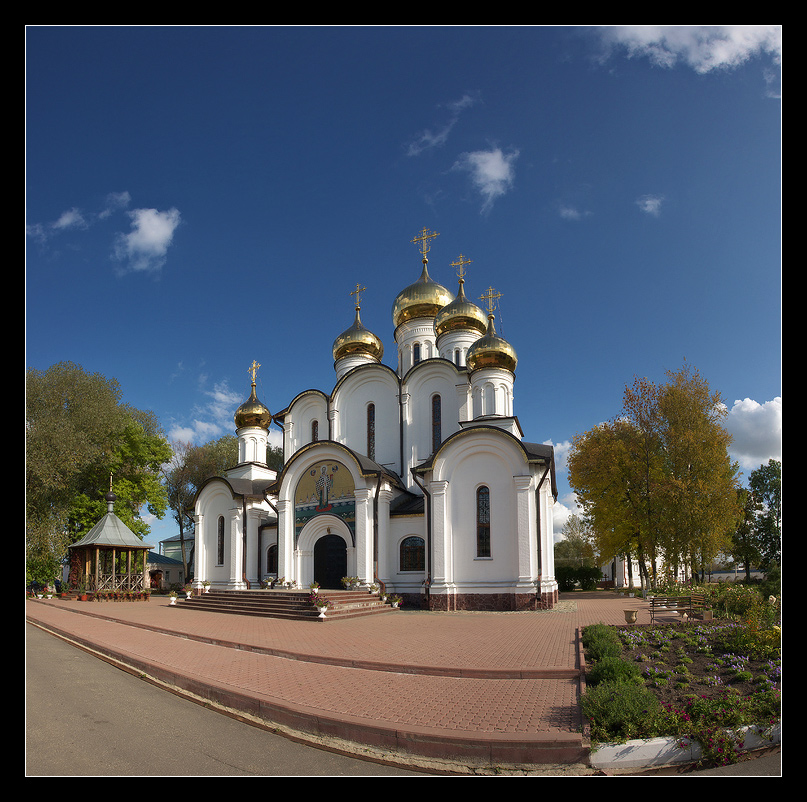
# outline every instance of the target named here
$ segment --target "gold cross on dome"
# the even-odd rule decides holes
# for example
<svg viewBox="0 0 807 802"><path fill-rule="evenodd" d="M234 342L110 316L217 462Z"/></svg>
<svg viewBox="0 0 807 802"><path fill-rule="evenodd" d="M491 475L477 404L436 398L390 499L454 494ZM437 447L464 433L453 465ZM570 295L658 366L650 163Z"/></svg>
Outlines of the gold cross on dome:
<svg viewBox="0 0 807 802"><path fill-rule="evenodd" d="M480 296L480 300L485 301L487 306L487 310L489 314L492 314L496 307L496 301L503 296L501 293L495 292L493 288L489 287L486 293Z"/></svg>
<svg viewBox="0 0 807 802"><path fill-rule="evenodd" d="M249 369L248 367L248 372L251 373L252 379L252 384L255 384L255 379L257 370L262 366L254 360L252 364Z"/></svg>
<svg viewBox="0 0 807 802"><path fill-rule="evenodd" d="M359 309L361 304L361 293L366 291L366 287L363 287L357 282L355 290L351 291L351 296L356 295L356 308Z"/></svg>
<svg viewBox="0 0 807 802"><path fill-rule="evenodd" d="M430 231L430 230L424 227L419 235L416 236L410 241L414 243L420 243L420 250L423 257L425 258L430 249L428 241L440 235L439 233Z"/></svg>
<svg viewBox="0 0 807 802"><path fill-rule="evenodd" d="M457 261L451 263L451 267L458 267L457 273L460 280L464 282L465 269L465 265L469 264L473 261L464 256L465 255L460 254Z"/></svg>

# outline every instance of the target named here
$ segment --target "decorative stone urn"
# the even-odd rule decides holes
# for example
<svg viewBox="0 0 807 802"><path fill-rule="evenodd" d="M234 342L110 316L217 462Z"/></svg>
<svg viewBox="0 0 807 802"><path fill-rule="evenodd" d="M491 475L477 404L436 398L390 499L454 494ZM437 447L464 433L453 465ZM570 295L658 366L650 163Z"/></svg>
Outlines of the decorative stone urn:
<svg viewBox="0 0 807 802"><path fill-rule="evenodd" d="M624 610L624 612L626 623L636 623L637 617L637 610Z"/></svg>

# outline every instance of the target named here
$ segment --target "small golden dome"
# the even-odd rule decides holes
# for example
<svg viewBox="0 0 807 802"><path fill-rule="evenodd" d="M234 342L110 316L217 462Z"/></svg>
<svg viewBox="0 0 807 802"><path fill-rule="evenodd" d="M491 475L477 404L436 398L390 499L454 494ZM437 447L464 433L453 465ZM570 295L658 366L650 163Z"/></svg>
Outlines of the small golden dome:
<svg viewBox="0 0 807 802"><path fill-rule="evenodd" d="M467 299L464 293L464 280L460 279L457 297L453 301L442 308L436 316L434 324L435 332L438 337L442 334L450 331L463 330L474 330L483 335L487 328L486 316L482 309Z"/></svg>
<svg viewBox="0 0 807 802"><path fill-rule="evenodd" d="M493 315L489 313L486 333L470 346L466 358L466 363L471 370L489 367L495 367L502 368L514 373L517 363L517 358L515 350L507 341L496 334Z"/></svg>
<svg viewBox="0 0 807 802"><path fill-rule="evenodd" d="M272 416L268 408L257 398L255 382L253 382L251 388L251 393L249 399L238 408L234 416L234 420L237 428L250 427L259 427L268 430L272 420Z"/></svg>
<svg viewBox="0 0 807 802"><path fill-rule="evenodd" d="M382 342L377 336L364 327L360 319L360 307L357 305L354 324L337 337L333 344L333 357L335 361L347 356L356 355L366 355L380 361L384 351Z"/></svg>
<svg viewBox="0 0 807 802"><path fill-rule="evenodd" d="M395 327L410 320L427 317L435 317L442 308L454 300L453 294L444 287L430 278L427 268L428 259L424 258L422 274L418 280L401 291L396 298L392 310L393 323Z"/></svg>

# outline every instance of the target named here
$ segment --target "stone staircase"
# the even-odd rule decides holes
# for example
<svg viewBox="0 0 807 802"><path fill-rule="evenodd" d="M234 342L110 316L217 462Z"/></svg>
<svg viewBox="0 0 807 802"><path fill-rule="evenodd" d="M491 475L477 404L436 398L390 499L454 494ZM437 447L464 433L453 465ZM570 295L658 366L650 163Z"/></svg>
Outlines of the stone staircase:
<svg viewBox="0 0 807 802"><path fill-rule="evenodd" d="M178 601L177 609L193 610L275 618L291 620L330 621L388 612L394 609L377 595L366 591L320 590L319 594L331 601L332 605L326 612L326 618L319 618L319 612L310 601L309 591L277 590L260 590L231 591L213 590Z"/></svg>

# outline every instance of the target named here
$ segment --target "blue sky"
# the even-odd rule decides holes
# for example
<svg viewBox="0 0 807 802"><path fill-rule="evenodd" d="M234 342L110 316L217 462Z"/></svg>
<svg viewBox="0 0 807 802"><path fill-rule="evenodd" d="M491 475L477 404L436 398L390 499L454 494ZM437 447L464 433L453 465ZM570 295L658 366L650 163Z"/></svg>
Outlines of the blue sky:
<svg viewBox="0 0 807 802"><path fill-rule="evenodd" d="M411 239L424 227L440 233L429 255L431 276L455 291L454 260L467 256L466 294L477 299L490 285L501 293L498 328L519 353L515 406L527 440L554 443L560 472L556 530L575 507L566 482L565 457L571 438L620 413L623 389L638 375L659 383L687 361L724 397L736 458L746 474L772 457L781 459L781 30L777 27L78 27L28 27L26 36L26 366L41 369L65 360L120 381L126 403L156 412L169 438L201 443L233 432L233 411L249 395L249 364L259 361L258 394L271 411L280 411L303 388L333 388L332 342L353 320L352 288L363 284L362 322L384 340L387 364L395 365L391 306L396 294L420 275L420 256ZM173 533L170 521L154 526L154 540Z"/></svg>

